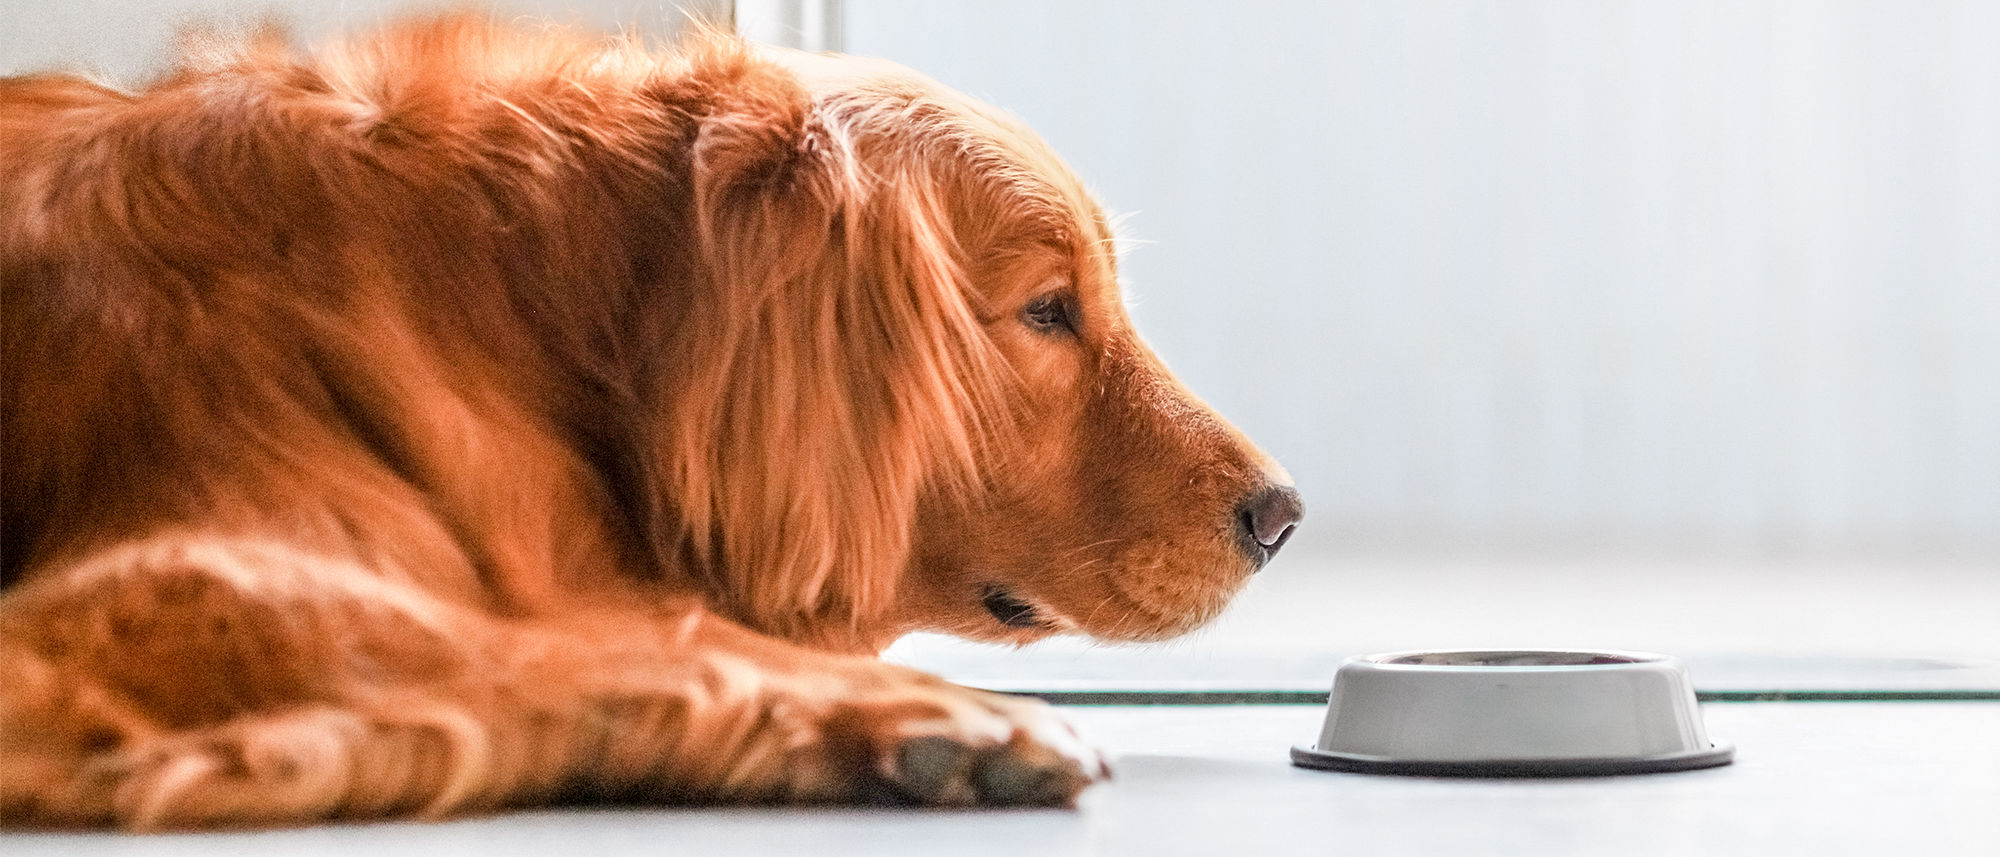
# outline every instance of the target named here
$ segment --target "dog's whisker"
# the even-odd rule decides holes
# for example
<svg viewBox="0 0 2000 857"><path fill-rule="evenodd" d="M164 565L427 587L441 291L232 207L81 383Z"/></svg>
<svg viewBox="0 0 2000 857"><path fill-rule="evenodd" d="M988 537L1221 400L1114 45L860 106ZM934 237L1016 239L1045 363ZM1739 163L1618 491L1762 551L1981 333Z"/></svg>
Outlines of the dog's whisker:
<svg viewBox="0 0 2000 857"><path fill-rule="evenodd" d="M1120 536L1101 540L1093 543L1070 549L1069 553L1072 554L1085 552L1108 546L1122 544L1128 540Z"/></svg>

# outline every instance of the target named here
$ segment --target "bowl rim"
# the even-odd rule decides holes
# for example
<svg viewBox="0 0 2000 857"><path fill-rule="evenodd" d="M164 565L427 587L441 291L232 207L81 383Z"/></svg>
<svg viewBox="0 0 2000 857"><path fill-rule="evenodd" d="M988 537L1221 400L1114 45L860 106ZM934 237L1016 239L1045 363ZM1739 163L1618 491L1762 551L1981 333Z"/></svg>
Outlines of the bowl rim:
<svg viewBox="0 0 2000 857"><path fill-rule="evenodd" d="M1631 757L1552 757L1455 760L1414 759L1318 750L1316 746L1292 746L1291 761L1297 767L1344 772L1411 776L1513 778L1526 777L1592 777L1694 770L1732 764L1734 756L1733 744L1713 743L1706 749Z"/></svg>
<svg viewBox="0 0 2000 857"><path fill-rule="evenodd" d="M1518 671L1559 672L1582 671L1609 671L1681 666L1680 660L1673 656L1642 651L1606 649L1522 648L1411 650L1349 657L1341 668L1353 666L1400 672L1463 672ZM1428 662L1431 659L1497 659L1509 657L1547 657L1553 662L1525 663ZM1555 662L1557 658L1590 659L1582 662Z"/></svg>

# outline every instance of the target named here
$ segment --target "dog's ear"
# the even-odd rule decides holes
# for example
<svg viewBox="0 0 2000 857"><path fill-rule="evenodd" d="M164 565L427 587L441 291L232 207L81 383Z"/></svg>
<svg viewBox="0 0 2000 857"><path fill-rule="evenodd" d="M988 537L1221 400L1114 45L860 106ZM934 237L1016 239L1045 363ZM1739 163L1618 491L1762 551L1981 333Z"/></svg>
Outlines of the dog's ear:
<svg viewBox="0 0 2000 857"><path fill-rule="evenodd" d="M906 170L886 163L863 169L840 117L815 101L790 74L739 49L714 53L693 69L711 103L692 144L691 171L701 279L689 316L674 323L690 326L685 366L670 366L655 457L664 519L682 524L659 549L706 574L720 607L736 618L769 633L851 643L890 607L909 558L916 507L924 490L964 482L973 461L990 347L966 304L943 209Z"/></svg>

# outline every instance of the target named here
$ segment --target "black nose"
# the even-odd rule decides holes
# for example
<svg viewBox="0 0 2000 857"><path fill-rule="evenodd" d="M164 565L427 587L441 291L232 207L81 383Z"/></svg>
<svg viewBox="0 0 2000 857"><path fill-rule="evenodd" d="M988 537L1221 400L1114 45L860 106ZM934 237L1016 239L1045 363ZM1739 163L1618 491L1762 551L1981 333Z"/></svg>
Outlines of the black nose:
<svg viewBox="0 0 2000 857"><path fill-rule="evenodd" d="M1293 533L1303 514L1303 505L1300 493L1290 486L1271 486L1253 495L1239 506L1237 516L1247 550L1256 561L1259 568L1278 552Z"/></svg>

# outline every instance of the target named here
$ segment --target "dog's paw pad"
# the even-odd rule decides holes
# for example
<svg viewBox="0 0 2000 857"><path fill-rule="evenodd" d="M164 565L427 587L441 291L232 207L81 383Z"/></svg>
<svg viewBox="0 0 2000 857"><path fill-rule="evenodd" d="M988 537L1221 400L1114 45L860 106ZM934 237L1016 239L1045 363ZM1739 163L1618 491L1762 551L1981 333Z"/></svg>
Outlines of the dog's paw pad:
<svg viewBox="0 0 2000 857"><path fill-rule="evenodd" d="M945 735L920 735L904 740L896 750L888 775L889 782L904 797L914 802L929 805L969 805L976 802L978 795L969 781L970 775L979 759L978 751L957 738Z"/></svg>
<svg viewBox="0 0 2000 857"><path fill-rule="evenodd" d="M1047 805L1067 802L1090 781L1080 766L1038 763L1005 752L994 754L990 761L975 772L974 784L983 801L990 804L1017 805Z"/></svg>
<svg viewBox="0 0 2000 857"><path fill-rule="evenodd" d="M1110 774L1101 756L1084 744L1061 718L1033 703L1000 713L1000 718L977 717L980 723L935 723L925 724L900 738L884 754L880 768L884 782L900 801L932 806L1070 806L1083 789Z"/></svg>

